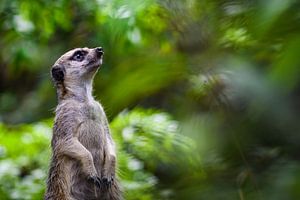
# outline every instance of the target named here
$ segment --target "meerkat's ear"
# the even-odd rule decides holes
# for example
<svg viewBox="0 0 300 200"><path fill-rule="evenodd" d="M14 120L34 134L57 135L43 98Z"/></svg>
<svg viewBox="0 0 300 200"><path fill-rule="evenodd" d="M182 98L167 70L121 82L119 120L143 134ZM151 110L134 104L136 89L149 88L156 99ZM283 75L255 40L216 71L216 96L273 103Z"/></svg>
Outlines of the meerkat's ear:
<svg viewBox="0 0 300 200"><path fill-rule="evenodd" d="M53 79L57 82L63 82L65 74L65 70L63 66L61 65L54 65L51 70L51 74Z"/></svg>

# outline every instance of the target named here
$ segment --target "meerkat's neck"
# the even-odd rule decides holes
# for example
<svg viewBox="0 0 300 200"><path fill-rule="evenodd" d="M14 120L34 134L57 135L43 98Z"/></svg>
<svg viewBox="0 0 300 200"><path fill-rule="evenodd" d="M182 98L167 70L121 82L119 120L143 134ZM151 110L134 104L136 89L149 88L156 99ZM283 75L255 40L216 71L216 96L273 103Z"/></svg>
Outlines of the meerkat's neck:
<svg viewBox="0 0 300 200"><path fill-rule="evenodd" d="M69 82L62 87L64 88L58 88L58 90L65 90L63 91L58 91L59 96L58 94L59 102L60 100L69 99L74 99L78 100L82 102L89 102L94 100L93 96L92 95L92 87L93 81L91 80L86 80L81 82L79 81L73 82Z"/></svg>

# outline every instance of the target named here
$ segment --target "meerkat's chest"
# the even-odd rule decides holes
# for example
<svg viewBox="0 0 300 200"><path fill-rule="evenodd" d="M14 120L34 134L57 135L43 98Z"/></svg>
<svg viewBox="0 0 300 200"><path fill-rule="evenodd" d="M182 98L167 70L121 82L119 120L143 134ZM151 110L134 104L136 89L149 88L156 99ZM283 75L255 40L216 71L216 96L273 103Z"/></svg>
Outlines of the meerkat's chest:
<svg viewBox="0 0 300 200"><path fill-rule="evenodd" d="M83 114L85 119L87 120L91 120L96 122L103 121L104 117L105 119L105 114L102 107L99 104L95 103L88 103L84 105L82 111L83 109Z"/></svg>
<svg viewBox="0 0 300 200"><path fill-rule="evenodd" d="M77 133L77 136L79 140L88 150L92 152L97 151L103 146L105 135L104 123L105 117L104 110L103 112L102 107L98 106L100 105L96 103L94 104L86 104L82 107L82 111L83 115L82 121Z"/></svg>

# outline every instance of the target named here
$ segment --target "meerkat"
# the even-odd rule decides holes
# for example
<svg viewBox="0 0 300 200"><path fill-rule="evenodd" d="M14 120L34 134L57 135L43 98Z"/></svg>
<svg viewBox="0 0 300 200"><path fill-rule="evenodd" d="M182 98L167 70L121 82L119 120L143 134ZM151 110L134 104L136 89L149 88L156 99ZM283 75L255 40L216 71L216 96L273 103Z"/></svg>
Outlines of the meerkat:
<svg viewBox="0 0 300 200"><path fill-rule="evenodd" d="M77 48L69 51L60 57L51 68L51 75L57 91L58 104L55 111L55 116L52 140L51 139L52 155L44 200L117 200L122 199L120 188L115 176L116 160L115 146L110 133L108 122L104 111L100 103L94 100L92 93L92 84L94 76L102 64L102 60L104 52L101 47L95 48Z"/></svg>

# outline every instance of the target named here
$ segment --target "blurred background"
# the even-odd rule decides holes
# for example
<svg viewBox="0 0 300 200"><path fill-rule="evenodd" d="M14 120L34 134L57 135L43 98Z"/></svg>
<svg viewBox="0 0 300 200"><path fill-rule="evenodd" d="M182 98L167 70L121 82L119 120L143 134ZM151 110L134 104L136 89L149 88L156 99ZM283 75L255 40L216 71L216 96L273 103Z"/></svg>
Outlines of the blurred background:
<svg viewBox="0 0 300 200"><path fill-rule="evenodd" d="M51 130L56 102L55 89L50 78L50 68L59 56L72 48L102 46L105 51L104 63L94 80L94 92L96 99L101 101L109 118L113 136L118 148L118 174L123 187L125 199L131 200L172 199L237 199L241 200L258 199L300 199L300 2L296 0L163 0L72 0L49 1L45 0L0 0L0 199L33 200L43 198L50 156Z"/></svg>

